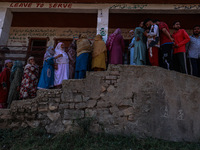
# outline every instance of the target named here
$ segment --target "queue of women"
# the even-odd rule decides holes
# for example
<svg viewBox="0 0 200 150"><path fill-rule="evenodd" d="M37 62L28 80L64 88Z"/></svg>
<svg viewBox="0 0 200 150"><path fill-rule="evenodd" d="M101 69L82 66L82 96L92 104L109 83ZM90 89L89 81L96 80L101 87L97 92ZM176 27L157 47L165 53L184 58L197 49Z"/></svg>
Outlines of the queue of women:
<svg viewBox="0 0 200 150"><path fill-rule="evenodd" d="M101 71L106 70L107 52L106 44L104 42L101 35L97 35L94 40L93 44L88 40L86 35L80 35L77 41L74 40L66 51L64 43L59 42L55 48L55 50L53 46L48 47L44 56L43 65L40 76L39 73L39 67L36 63L34 57L29 57L24 68L22 61L18 61L5 60L4 67L3 71L0 74L0 108L9 108L13 100L30 99L36 97L36 93L38 89L61 88L63 80L74 79L81 79L86 77L86 71L94 70L95 71ZM115 32L109 43L114 43L114 40L117 35ZM112 61L116 62L118 58L113 57ZM122 60L120 57L120 63Z"/></svg>

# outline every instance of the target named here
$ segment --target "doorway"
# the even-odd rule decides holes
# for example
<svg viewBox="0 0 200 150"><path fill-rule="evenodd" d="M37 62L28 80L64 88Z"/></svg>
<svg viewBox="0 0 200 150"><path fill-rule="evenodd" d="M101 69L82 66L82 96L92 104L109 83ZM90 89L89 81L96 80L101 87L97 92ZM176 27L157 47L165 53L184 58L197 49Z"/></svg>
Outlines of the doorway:
<svg viewBox="0 0 200 150"><path fill-rule="evenodd" d="M37 64L38 66L39 64L40 69L42 69L43 63L43 58L46 51L46 47L48 39L49 38L30 38L29 43L29 45L27 55L27 60L28 58L28 57L32 56L34 57Z"/></svg>

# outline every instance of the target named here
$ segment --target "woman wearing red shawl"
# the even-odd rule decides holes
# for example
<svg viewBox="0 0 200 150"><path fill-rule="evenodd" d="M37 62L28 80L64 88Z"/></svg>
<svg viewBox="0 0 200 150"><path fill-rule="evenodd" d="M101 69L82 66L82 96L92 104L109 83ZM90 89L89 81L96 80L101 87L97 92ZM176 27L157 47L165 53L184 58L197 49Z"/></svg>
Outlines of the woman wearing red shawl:
<svg viewBox="0 0 200 150"><path fill-rule="evenodd" d="M0 108L6 108L6 104L8 96L8 94L10 86L10 69L11 69L13 64L11 60L5 60L5 66L4 70L0 73Z"/></svg>
<svg viewBox="0 0 200 150"><path fill-rule="evenodd" d="M108 39L106 44L107 48L109 51L109 63L112 64L123 64L123 54L125 46L124 43L123 37L122 37L120 28L119 28L117 29L116 29L114 33L110 35Z"/></svg>

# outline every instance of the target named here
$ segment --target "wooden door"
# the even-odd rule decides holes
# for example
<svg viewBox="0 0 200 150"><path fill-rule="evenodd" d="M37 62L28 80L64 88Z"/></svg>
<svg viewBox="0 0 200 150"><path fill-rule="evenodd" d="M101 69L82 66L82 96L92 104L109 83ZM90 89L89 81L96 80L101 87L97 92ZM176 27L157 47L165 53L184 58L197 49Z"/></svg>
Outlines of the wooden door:
<svg viewBox="0 0 200 150"><path fill-rule="evenodd" d="M29 45L27 55L27 60L28 58L28 57L33 56L35 59L36 64L39 65L41 71L43 64L43 58L46 51L47 40L49 39L45 38L31 38L29 41Z"/></svg>

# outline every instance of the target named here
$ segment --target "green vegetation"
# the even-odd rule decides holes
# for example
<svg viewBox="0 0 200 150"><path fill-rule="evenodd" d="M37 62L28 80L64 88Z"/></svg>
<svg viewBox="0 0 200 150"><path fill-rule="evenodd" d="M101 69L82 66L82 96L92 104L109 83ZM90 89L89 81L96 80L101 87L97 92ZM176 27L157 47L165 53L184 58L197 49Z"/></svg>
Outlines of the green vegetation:
<svg viewBox="0 0 200 150"><path fill-rule="evenodd" d="M35 129L25 128L27 129L9 130L0 130L0 150L200 150L200 143L172 142L161 140L151 138L143 139L138 139L132 136L128 137L117 135L100 134L96 135L88 132L86 133L82 132L76 133L57 134L57 135L52 134L48 134L45 130L40 128Z"/></svg>

